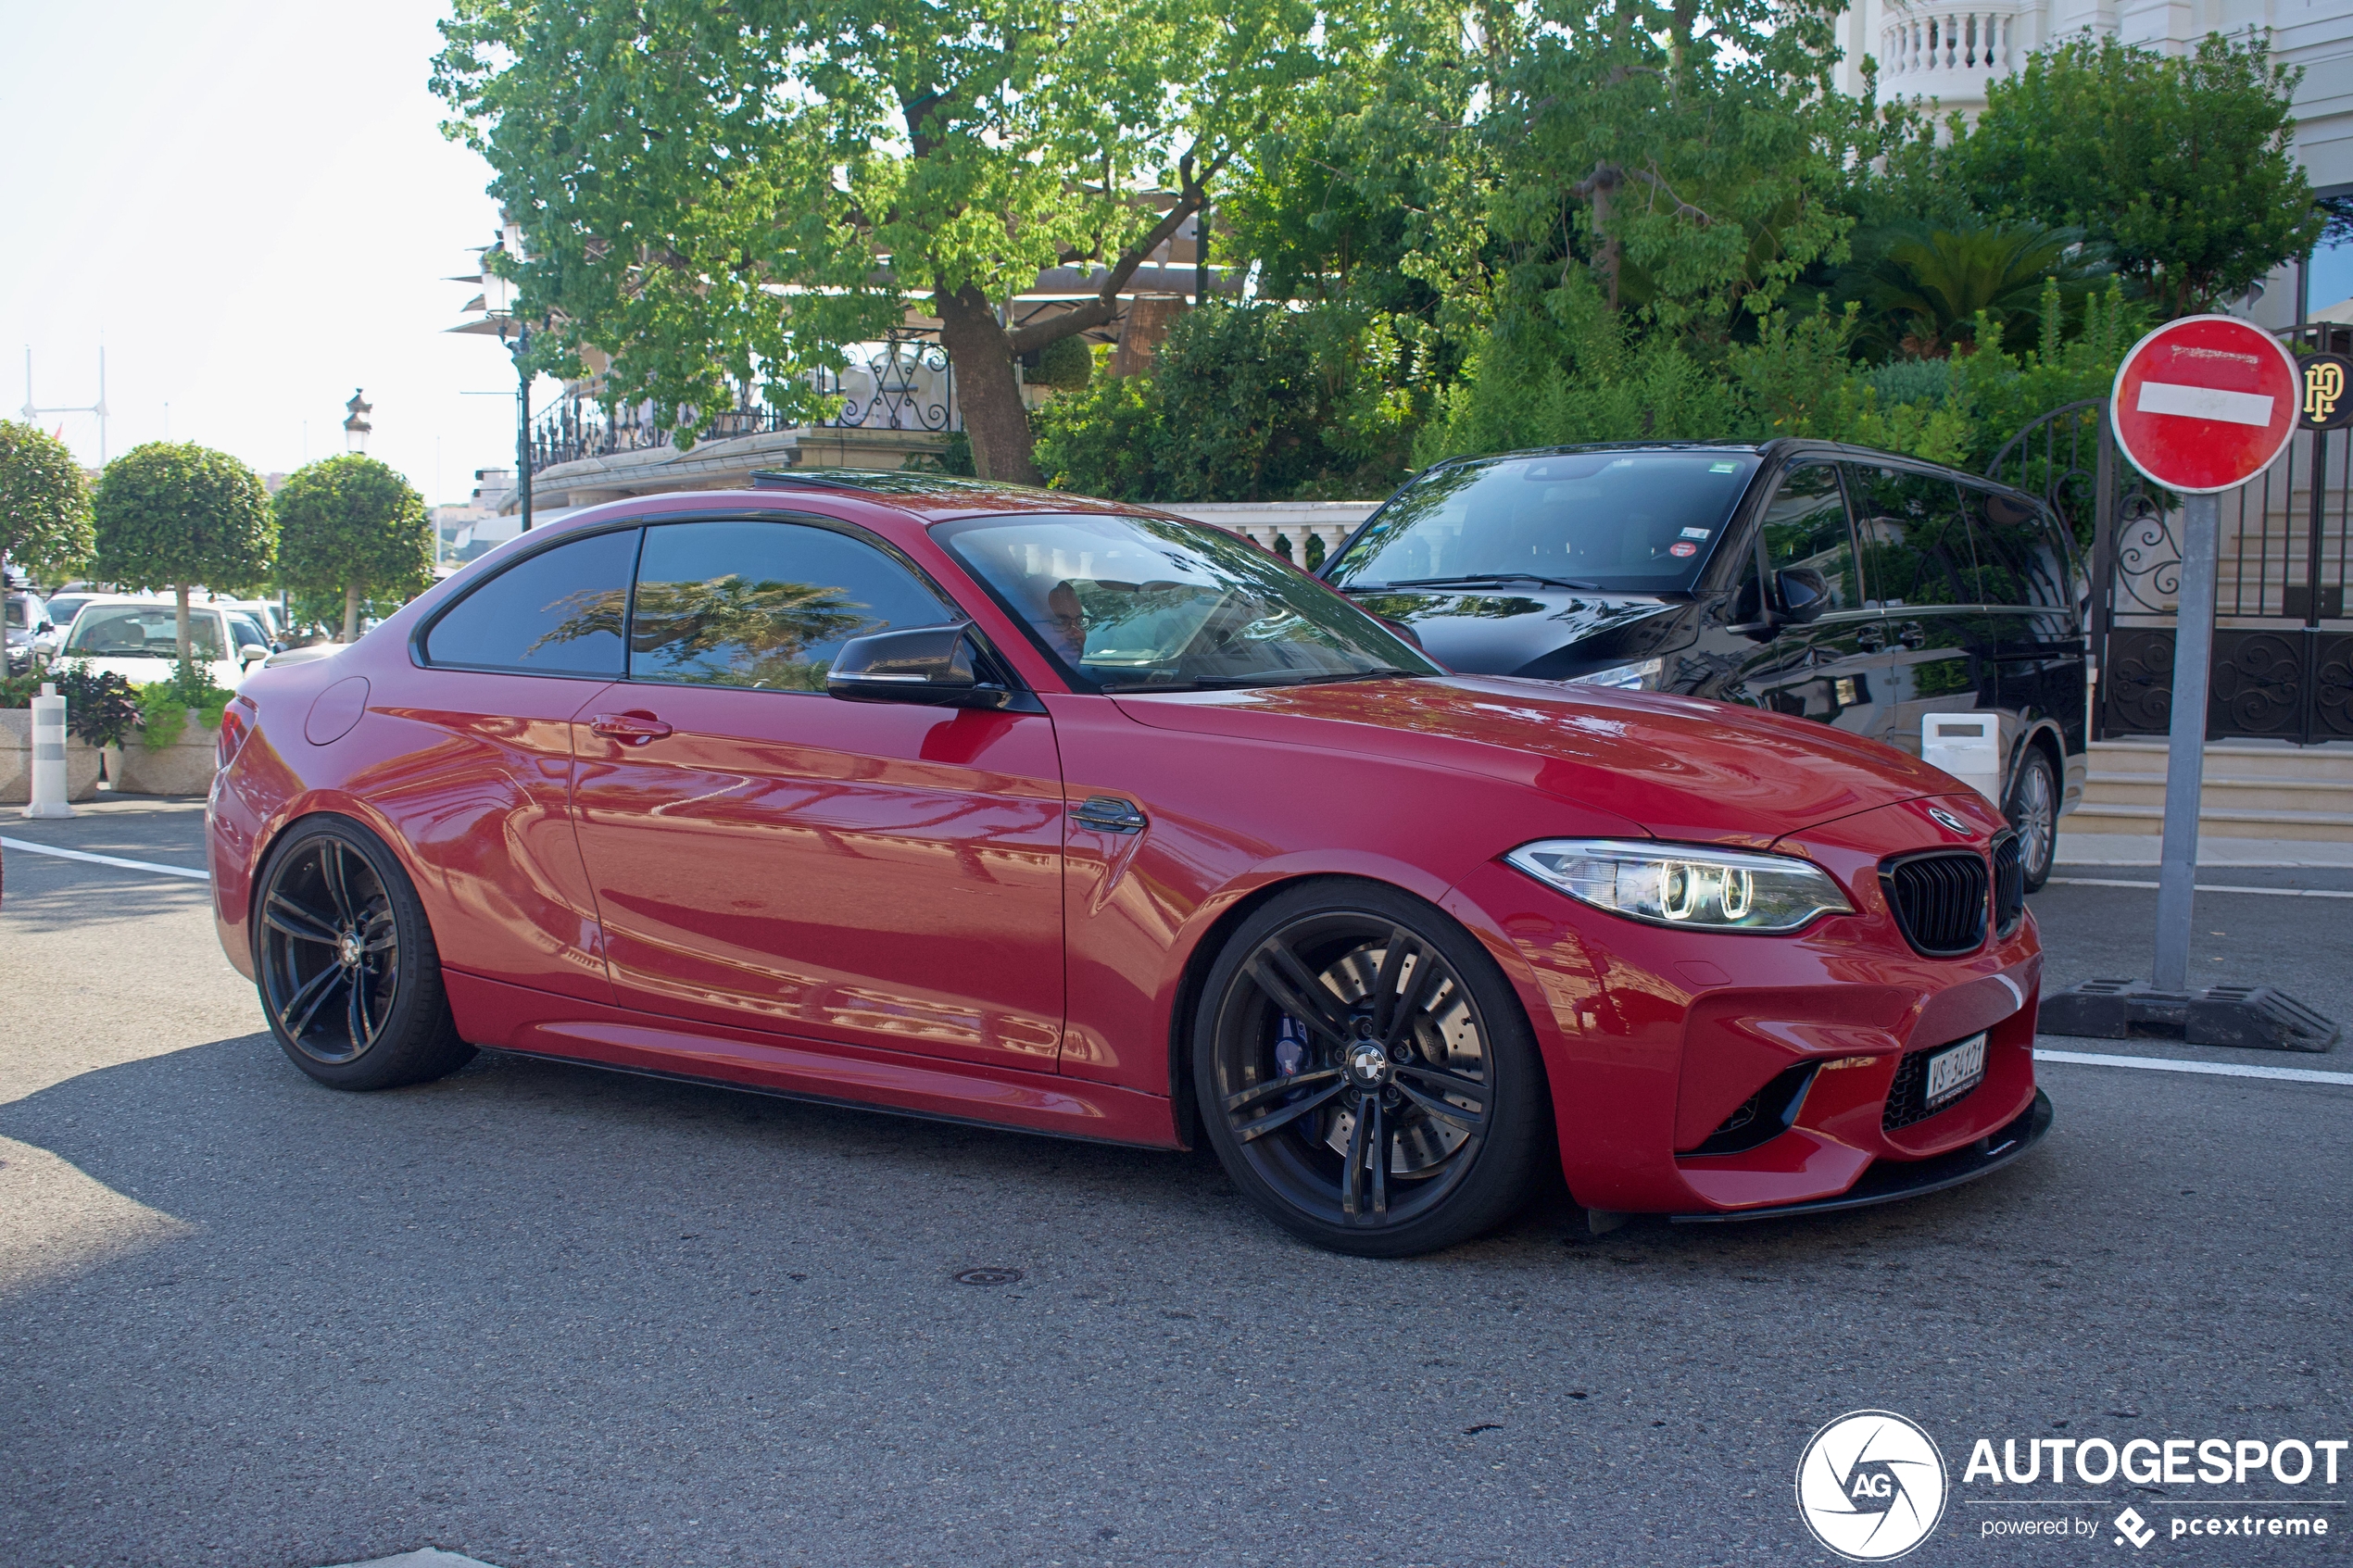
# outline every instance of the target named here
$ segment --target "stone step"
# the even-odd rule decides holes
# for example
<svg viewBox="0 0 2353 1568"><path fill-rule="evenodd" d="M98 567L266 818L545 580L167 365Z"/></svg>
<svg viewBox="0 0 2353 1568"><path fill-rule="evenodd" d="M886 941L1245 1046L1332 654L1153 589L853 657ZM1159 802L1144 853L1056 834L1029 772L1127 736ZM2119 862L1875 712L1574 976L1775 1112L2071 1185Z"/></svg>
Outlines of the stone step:
<svg viewBox="0 0 2353 1568"><path fill-rule="evenodd" d="M2231 837L2353 843L2353 810L2307 810L2262 809L2205 803L2199 811L2200 832ZM2088 798L2062 820L2065 831L2079 834L2145 834L2154 839L2161 834L2163 805L2115 804Z"/></svg>
<svg viewBox="0 0 2353 1568"><path fill-rule="evenodd" d="M2209 773L2202 778L2202 802L2206 807L2303 811L2353 811L2353 782L2326 779L2294 779L2220 776ZM2161 807L2167 792L2163 773L2107 773L2095 769L2087 778L2086 803Z"/></svg>
<svg viewBox="0 0 2353 1568"><path fill-rule="evenodd" d="M2338 744L2309 746L2243 742L2208 742L2204 748L2206 775L2212 778L2339 781L2353 790L2353 745ZM2161 781L2167 767L2168 744L2162 737L2094 742L2088 750L2091 773L2097 778L2147 777Z"/></svg>

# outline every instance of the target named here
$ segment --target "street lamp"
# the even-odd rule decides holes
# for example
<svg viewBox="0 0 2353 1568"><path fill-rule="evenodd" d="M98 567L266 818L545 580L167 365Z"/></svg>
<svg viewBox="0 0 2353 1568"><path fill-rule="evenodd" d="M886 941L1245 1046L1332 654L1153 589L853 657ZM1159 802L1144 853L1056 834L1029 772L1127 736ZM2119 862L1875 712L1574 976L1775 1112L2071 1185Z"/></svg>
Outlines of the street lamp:
<svg viewBox="0 0 2353 1568"><path fill-rule="evenodd" d="M529 420L529 397L532 376L527 362L530 344L528 327L513 315L519 294L512 281L495 270L494 258L506 256L522 257L520 226L509 222L484 255L482 275L484 312L499 322L500 338L514 360L518 376L516 470L522 530L527 532L534 526ZM507 341L510 323L517 329L511 345Z"/></svg>
<svg viewBox="0 0 2353 1568"><path fill-rule="evenodd" d="M344 423L347 453L363 454L372 427L367 416L372 411L372 405L364 399L364 389L355 389L354 396L346 403L347 417Z"/></svg>

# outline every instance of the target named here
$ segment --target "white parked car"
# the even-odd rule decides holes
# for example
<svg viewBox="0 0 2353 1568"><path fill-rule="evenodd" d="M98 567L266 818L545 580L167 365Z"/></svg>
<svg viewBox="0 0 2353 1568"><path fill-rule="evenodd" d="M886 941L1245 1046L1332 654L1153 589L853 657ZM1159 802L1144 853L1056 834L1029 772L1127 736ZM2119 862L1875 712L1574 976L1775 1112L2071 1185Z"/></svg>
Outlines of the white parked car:
<svg viewBox="0 0 2353 1568"><path fill-rule="evenodd" d="M58 659L87 661L95 671L119 673L136 685L169 679L178 652L175 603L169 599L108 596L92 598L80 608L65 636ZM271 644L260 622L245 612L210 605L190 606L189 624L192 651L208 665L212 684L230 690L237 689L249 668L270 655Z"/></svg>

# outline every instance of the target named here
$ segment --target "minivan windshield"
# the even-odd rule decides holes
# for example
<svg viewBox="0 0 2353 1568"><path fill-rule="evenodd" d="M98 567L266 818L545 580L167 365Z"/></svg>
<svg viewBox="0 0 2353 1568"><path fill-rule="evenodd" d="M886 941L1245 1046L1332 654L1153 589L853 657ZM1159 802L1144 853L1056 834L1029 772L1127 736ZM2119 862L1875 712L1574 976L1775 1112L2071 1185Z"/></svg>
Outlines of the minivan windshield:
<svg viewBox="0 0 2353 1568"><path fill-rule="evenodd" d="M1207 527L1179 521L1112 515L1043 514L971 519L939 526L934 535L986 586L1079 691L1112 693L1219 689L1442 673L1439 668L1382 624L1246 542Z"/></svg>
<svg viewBox="0 0 2353 1568"><path fill-rule="evenodd" d="M1678 592L1691 588L1714 550L1760 460L1752 451L1717 448L1582 451L1502 458L1455 464L1429 474L1394 497L1325 575L1345 589L1519 583L1644 593Z"/></svg>

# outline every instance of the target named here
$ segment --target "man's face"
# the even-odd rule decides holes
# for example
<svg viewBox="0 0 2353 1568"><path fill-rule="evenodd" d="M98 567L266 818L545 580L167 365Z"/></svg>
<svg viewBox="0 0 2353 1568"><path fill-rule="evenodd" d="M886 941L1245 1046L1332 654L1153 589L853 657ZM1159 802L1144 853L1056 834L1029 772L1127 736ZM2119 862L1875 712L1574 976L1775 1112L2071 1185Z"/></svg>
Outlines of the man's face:
<svg viewBox="0 0 2353 1568"><path fill-rule="evenodd" d="M1082 608L1075 588L1066 581L1058 583L1049 594L1047 607L1052 634L1062 652L1075 664L1084 659L1086 631Z"/></svg>

